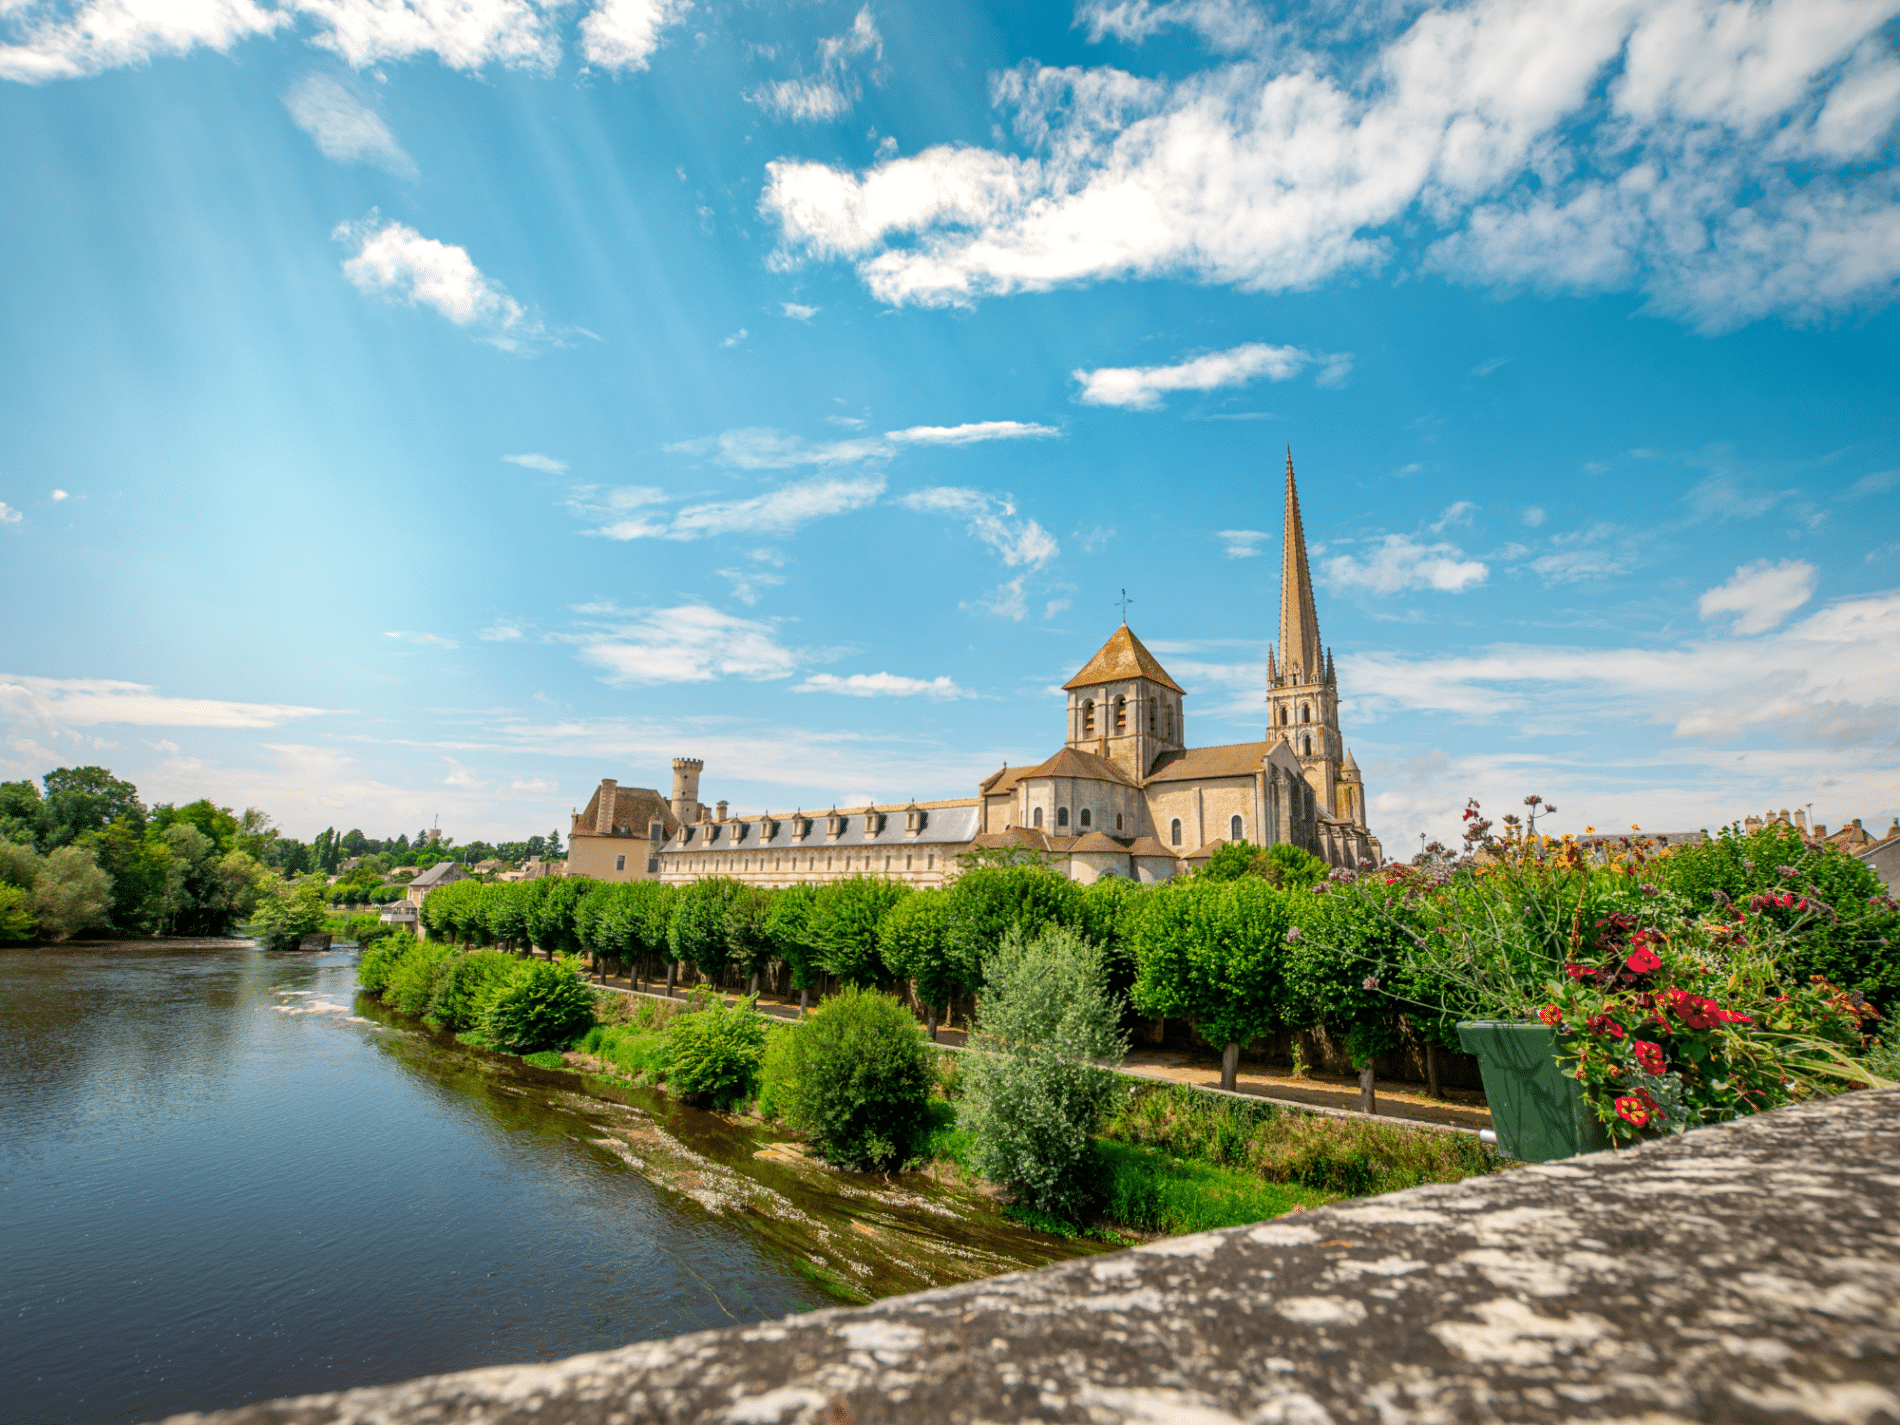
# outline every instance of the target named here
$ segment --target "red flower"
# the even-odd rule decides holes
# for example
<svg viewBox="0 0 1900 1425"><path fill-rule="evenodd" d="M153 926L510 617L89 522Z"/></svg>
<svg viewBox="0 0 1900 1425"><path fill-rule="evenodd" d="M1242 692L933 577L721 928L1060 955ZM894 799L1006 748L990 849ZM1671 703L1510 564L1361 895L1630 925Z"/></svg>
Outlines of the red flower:
<svg viewBox="0 0 1900 1425"><path fill-rule="evenodd" d="M1547 1026L1560 1026L1563 1018L1561 1009L1553 1004L1545 1007L1540 1011L1539 1018Z"/></svg>
<svg viewBox="0 0 1900 1425"><path fill-rule="evenodd" d="M1597 1015L1588 1017L1586 1024L1588 1031L1594 1035L1605 1036L1614 1040L1620 1040L1626 1035L1622 1025L1612 1017L1607 1015Z"/></svg>
<svg viewBox="0 0 1900 1425"><path fill-rule="evenodd" d="M1649 1121L1649 1110L1642 1100L1632 1096L1626 1096L1615 1099L1615 1108L1617 1115L1637 1128L1645 1127Z"/></svg>
<svg viewBox="0 0 1900 1425"><path fill-rule="evenodd" d="M1640 1066L1650 1075L1660 1075L1666 1071L1666 1061L1661 1047L1653 1042L1637 1040L1634 1044L1634 1054Z"/></svg>
<svg viewBox="0 0 1900 1425"><path fill-rule="evenodd" d="M1662 962L1655 952L1645 944L1634 951L1626 960L1626 969L1635 974L1649 974L1661 968Z"/></svg>
<svg viewBox="0 0 1900 1425"><path fill-rule="evenodd" d="M1716 1009L1713 1016L1722 1023L1731 1023L1750 1024L1754 1022L1750 1015L1736 1011L1721 1009Z"/></svg>
<svg viewBox="0 0 1900 1425"><path fill-rule="evenodd" d="M1565 965L1565 972L1571 979L1580 981L1596 973L1590 967L1574 963Z"/></svg>

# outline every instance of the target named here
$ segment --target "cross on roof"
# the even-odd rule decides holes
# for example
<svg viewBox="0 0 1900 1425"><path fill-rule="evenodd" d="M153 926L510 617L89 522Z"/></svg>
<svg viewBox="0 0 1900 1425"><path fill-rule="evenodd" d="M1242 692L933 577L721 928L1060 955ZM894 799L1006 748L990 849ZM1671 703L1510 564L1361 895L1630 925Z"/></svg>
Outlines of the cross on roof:
<svg viewBox="0 0 1900 1425"><path fill-rule="evenodd" d="M1121 591L1122 596L1117 602L1122 611L1122 622L1125 626L1127 622L1127 608L1130 603L1135 602L1127 595L1125 587Z"/></svg>

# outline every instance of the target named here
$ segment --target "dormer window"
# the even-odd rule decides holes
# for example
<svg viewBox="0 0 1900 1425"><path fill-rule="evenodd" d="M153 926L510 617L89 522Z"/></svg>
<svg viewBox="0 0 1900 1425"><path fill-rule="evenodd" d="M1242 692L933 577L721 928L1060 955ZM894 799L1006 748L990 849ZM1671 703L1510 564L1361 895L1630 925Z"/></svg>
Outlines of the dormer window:
<svg viewBox="0 0 1900 1425"><path fill-rule="evenodd" d="M709 845L718 841L722 828L720 824L715 823L708 826L707 831L707 841Z"/></svg>
<svg viewBox="0 0 1900 1425"><path fill-rule="evenodd" d="M866 812L864 829L867 836L875 836L879 834L885 825L885 816L874 812Z"/></svg>
<svg viewBox="0 0 1900 1425"><path fill-rule="evenodd" d="M761 835L762 840L770 840L775 838L778 832L780 824L774 820L767 819L760 823Z"/></svg>
<svg viewBox="0 0 1900 1425"><path fill-rule="evenodd" d="M691 843L695 835L695 828L690 825L682 826L681 835L681 844L684 845Z"/></svg>
<svg viewBox="0 0 1900 1425"><path fill-rule="evenodd" d="M833 815L828 818L828 837L834 839L844 833L846 829L848 818L841 815Z"/></svg>
<svg viewBox="0 0 1900 1425"><path fill-rule="evenodd" d="M650 823L648 840L656 842L663 841L665 837L664 822L655 821Z"/></svg>
<svg viewBox="0 0 1900 1425"><path fill-rule="evenodd" d="M907 811L906 820L906 833L913 836L919 833L928 825L928 813L923 810L914 808Z"/></svg>
<svg viewBox="0 0 1900 1425"><path fill-rule="evenodd" d="M749 828L747 823L739 822L733 828L733 839L735 843L742 842L746 837Z"/></svg>
<svg viewBox="0 0 1900 1425"><path fill-rule="evenodd" d="M1095 705L1093 699L1084 699L1082 706L1082 731L1085 736L1093 733L1095 728Z"/></svg>
<svg viewBox="0 0 1900 1425"><path fill-rule="evenodd" d="M812 819L799 817L793 820L793 835L795 839L802 840L809 836L813 824Z"/></svg>

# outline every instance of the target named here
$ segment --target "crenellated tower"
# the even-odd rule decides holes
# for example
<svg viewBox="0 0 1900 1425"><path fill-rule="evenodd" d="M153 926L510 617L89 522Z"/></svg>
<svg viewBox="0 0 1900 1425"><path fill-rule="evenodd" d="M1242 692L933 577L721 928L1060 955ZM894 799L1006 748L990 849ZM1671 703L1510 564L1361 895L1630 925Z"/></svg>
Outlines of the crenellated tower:
<svg viewBox="0 0 1900 1425"><path fill-rule="evenodd" d="M1270 647L1266 699L1269 711L1268 742L1285 739L1299 758L1322 811L1365 826L1364 796L1357 766L1344 746L1339 726L1337 676L1331 651L1322 645L1290 446L1287 453L1278 645Z"/></svg>

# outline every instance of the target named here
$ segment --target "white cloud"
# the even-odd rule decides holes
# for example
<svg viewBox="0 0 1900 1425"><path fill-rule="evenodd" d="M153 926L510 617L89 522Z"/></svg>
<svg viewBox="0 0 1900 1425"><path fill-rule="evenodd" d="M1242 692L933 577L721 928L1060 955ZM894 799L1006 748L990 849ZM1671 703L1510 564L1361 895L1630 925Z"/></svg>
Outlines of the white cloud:
<svg viewBox="0 0 1900 1425"><path fill-rule="evenodd" d="M1020 622L1026 617L1027 603L1024 589L1025 579L1020 576L1001 585L987 598L976 601L975 607L992 614Z"/></svg>
<svg viewBox="0 0 1900 1425"><path fill-rule="evenodd" d="M1792 744L1839 747L1888 746L1900 731L1900 695L1890 671L1900 664L1900 593L1888 592L1832 603L1785 629L1752 636L1715 636L1670 647L1580 648L1498 645L1472 655L1416 659L1382 653L1341 658L1341 680L1356 704L1370 711L1440 711L1473 718L1509 717L1521 723L1529 710L1599 722L1621 718L1669 724L1676 735L1720 742L1761 730Z"/></svg>
<svg viewBox="0 0 1900 1425"><path fill-rule="evenodd" d="M1646 292L1654 308L1714 329L1775 312L1805 318L1890 299L1900 276L1900 205L1882 155L1900 104L1900 67L1879 33L1896 12L1892 0L1620 0L1476 0L1457 5L1363 7L1356 33L1340 38L1338 6L1297 11L1246 57L1177 79L1140 79L1113 69L1021 67L993 78L993 99L1012 113L1025 153L945 144L855 170L786 157L771 164L760 210L781 227L780 266L807 259L852 261L873 295L890 304L959 305L992 295L1129 277L1180 277L1268 292L1309 288L1338 275L1390 267L1401 254L1464 282ZM1215 4L1131 4L1091 6L1101 31L1140 34L1153 24L1242 11Z"/></svg>
<svg viewBox="0 0 1900 1425"><path fill-rule="evenodd" d="M788 534L813 520L851 512L874 504L886 487L882 476L856 477L823 477L786 485L744 500L706 503L684 507L672 515L639 516L602 526L598 532L612 539L658 538L688 540L726 534Z"/></svg>
<svg viewBox="0 0 1900 1425"><path fill-rule="evenodd" d="M426 632L410 631L386 631L383 636L387 638L423 647L437 647L447 649L455 649L460 646L456 640Z"/></svg>
<svg viewBox="0 0 1900 1425"><path fill-rule="evenodd" d="M963 487L933 487L902 496L900 504L922 513L946 514L968 518L970 532L997 552L1008 567L1024 565L1033 570L1043 566L1060 552L1058 542L1033 519L1015 519L1016 507L1010 499ZM1020 579L1016 591L1016 603L1021 604Z"/></svg>
<svg viewBox="0 0 1900 1425"><path fill-rule="evenodd" d="M519 642L526 636L524 630L518 621L510 619L499 619L481 630L478 635L481 640L493 642Z"/></svg>
<svg viewBox="0 0 1900 1425"><path fill-rule="evenodd" d="M1046 603L1043 615L1044 620L1052 619L1058 614L1066 610L1072 606L1072 601L1067 599L1054 599Z"/></svg>
<svg viewBox="0 0 1900 1425"><path fill-rule="evenodd" d="M441 780L441 784L478 792L486 792L489 788L489 783L481 779L472 771L454 758L445 756L443 760L448 764L449 771Z"/></svg>
<svg viewBox="0 0 1900 1425"><path fill-rule="evenodd" d="M50 498L56 503L64 500L70 497L66 490L57 488L51 491Z"/></svg>
<svg viewBox="0 0 1900 1425"><path fill-rule="evenodd" d="M326 709L288 705L177 697L159 694L149 685L102 679L54 679L0 674L0 718L37 727L90 726L113 724L160 727L267 728L281 726L300 718L325 714Z"/></svg>
<svg viewBox="0 0 1900 1425"><path fill-rule="evenodd" d="M1530 528L1539 528L1545 523L1547 516L1546 510L1537 506L1529 506L1524 509L1521 515L1521 523Z"/></svg>
<svg viewBox="0 0 1900 1425"><path fill-rule="evenodd" d="M23 518L23 513L0 500L0 524L12 524L21 522Z"/></svg>
<svg viewBox="0 0 1900 1425"><path fill-rule="evenodd" d="M742 327L721 340L721 346L729 349L738 347L750 334L746 328Z"/></svg>
<svg viewBox="0 0 1900 1425"><path fill-rule="evenodd" d="M1471 513L1479 507L1468 501L1457 501L1442 511L1438 520L1428 527L1433 533L1441 533L1448 527L1455 525L1471 525Z"/></svg>
<svg viewBox="0 0 1900 1425"><path fill-rule="evenodd" d="M1240 50L1256 42L1266 31L1261 10L1243 0L1086 0L1077 6L1076 25L1087 24L1090 42L1099 43L1106 35L1137 44L1164 29L1178 26L1196 31L1212 47L1223 50Z"/></svg>
<svg viewBox="0 0 1900 1425"><path fill-rule="evenodd" d="M853 61L869 53L882 57L882 40L868 6L858 11L850 30L819 41L819 74L770 82L745 95L746 100L783 119L806 123L830 122L847 114L863 90L852 71Z"/></svg>
<svg viewBox="0 0 1900 1425"><path fill-rule="evenodd" d="M611 684L658 684L712 681L724 677L764 680L788 677L796 670L797 656L778 642L775 631L767 624L741 619L704 606L690 605L654 611L638 619L583 637L580 658L602 669L602 680Z"/></svg>
<svg viewBox="0 0 1900 1425"><path fill-rule="evenodd" d="M541 453L529 453L502 455L502 461L549 474L558 474L566 472L569 468L568 463Z"/></svg>
<svg viewBox="0 0 1900 1425"><path fill-rule="evenodd" d="M821 311L820 307L805 305L786 301L781 303L781 314L785 317L807 323Z"/></svg>
<svg viewBox="0 0 1900 1425"><path fill-rule="evenodd" d="M858 697L904 697L925 696L934 700L947 700L974 696L947 676L926 680L880 672L872 674L854 674L842 677L830 674L813 674L790 690L796 693L822 692Z"/></svg>
<svg viewBox="0 0 1900 1425"><path fill-rule="evenodd" d="M1802 560L1783 560L1776 564L1764 559L1738 568L1730 580L1702 595L1697 610L1705 621L1726 614L1736 615L1733 631L1741 636L1763 633L1775 628L1812 597L1819 576L1816 567Z"/></svg>
<svg viewBox="0 0 1900 1425"><path fill-rule="evenodd" d="M294 122L314 139L323 155L340 163L363 162L403 176L413 176L416 167L381 117L342 81L326 74L310 74L292 84L282 100Z"/></svg>
<svg viewBox="0 0 1900 1425"><path fill-rule="evenodd" d="M886 432L886 439L900 445L950 445L957 446L986 441L1030 438L1035 439L1060 437L1062 432L1059 428L1040 424L1011 421L989 421L960 424L956 426L919 426Z"/></svg>
<svg viewBox="0 0 1900 1425"><path fill-rule="evenodd" d="M458 326L482 330L484 340L513 351L544 334L541 327L507 292L480 272L464 248L428 238L399 221L381 221L374 211L363 222L339 224L332 236L357 248L355 254L343 263L344 276L361 292L412 305L427 305Z"/></svg>
<svg viewBox="0 0 1900 1425"><path fill-rule="evenodd" d="M600 0L580 24L581 52L587 63L615 72L647 69L651 56L660 44L663 30L682 21L691 7L690 0Z"/></svg>
<svg viewBox="0 0 1900 1425"><path fill-rule="evenodd" d="M118 67L143 64L159 56L183 55L202 45L224 53L241 40L273 32L293 22L289 11L244 0L215 0L187 6L155 5L133 0L95 0L75 6L65 18L53 4L22 4L15 2L0 10L23 43L0 45L0 79L31 83L79 77Z"/></svg>
<svg viewBox="0 0 1900 1425"><path fill-rule="evenodd" d="M731 583L734 596L749 606L756 605L761 590L784 585L785 579L781 576L755 570L733 569L721 569L714 571L721 577L728 579Z"/></svg>
<svg viewBox="0 0 1900 1425"><path fill-rule="evenodd" d="M1225 553L1228 558L1245 558L1258 556L1261 552L1259 544L1273 537L1268 533L1250 530L1223 530L1217 535L1225 544Z"/></svg>
<svg viewBox="0 0 1900 1425"><path fill-rule="evenodd" d="M1071 376L1083 386L1076 399L1082 403L1145 410L1161 409L1163 392L1204 391L1245 384L1261 376L1276 382L1290 379L1311 364L1323 364L1327 373L1337 371L1342 378L1350 366L1350 357L1311 352L1294 347L1251 343L1207 354L1170 366L1076 369Z"/></svg>
<svg viewBox="0 0 1900 1425"><path fill-rule="evenodd" d="M1411 589L1429 589L1457 593L1484 582L1489 572L1485 563L1470 559L1450 543L1423 544L1404 534L1386 534L1362 556L1344 553L1321 560L1326 579L1332 587L1343 590L1360 589L1383 596Z"/></svg>

